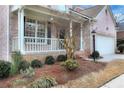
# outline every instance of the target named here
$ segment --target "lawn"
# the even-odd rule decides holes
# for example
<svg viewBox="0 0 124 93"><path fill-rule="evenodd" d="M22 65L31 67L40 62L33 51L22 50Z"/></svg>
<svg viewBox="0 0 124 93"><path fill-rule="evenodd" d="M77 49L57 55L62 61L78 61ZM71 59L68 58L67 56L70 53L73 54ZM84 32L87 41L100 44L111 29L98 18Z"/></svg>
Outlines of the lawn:
<svg viewBox="0 0 124 93"><path fill-rule="evenodd" d="M32 83L32 81L36 80L42 76L47 75L48 75L55 78L59 85L66 84L70 81L73 80L75 80L81 77L86 76L90 73L97 72L95 73L99 73L99 71L104 70L104 67L105 69L107 65L106 63L102 63L100 62L96 63L88 61L83 61L80 59L78 59L78 63L80 64L78 68L73 71L69 71L65 69L65 68L60 65L62 63L60 62L56 62L55 64L51 65L44 65L44 66L40 68L36 68L35 71L35 76L31 79L33 80L28 80L26 81L24 80L21 75L18 75L11 77L8 78L3 80L0 80L0 87L26 87L31 83ZM12 82L15 80L19 80L19 79L21 80L22 83L21 84L17 84L14 86L13 86ZM25 81L23 82L22 82L23 80Z"/></svg>

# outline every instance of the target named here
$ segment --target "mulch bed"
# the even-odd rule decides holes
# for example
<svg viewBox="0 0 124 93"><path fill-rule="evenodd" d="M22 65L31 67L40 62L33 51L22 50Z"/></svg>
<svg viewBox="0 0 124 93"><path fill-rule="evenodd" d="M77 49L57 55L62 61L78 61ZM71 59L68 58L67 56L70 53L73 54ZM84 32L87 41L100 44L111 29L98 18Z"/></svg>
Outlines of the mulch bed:
<svg viewBox="0 0 124 93"><path fill-rule="evenodd" d="M59 64L62 62L56 62L55 64L51 65L45 65L41 68L37 69L34 70L36 71L35 76L34 78L36 79L44 75L48 75L53 77L56 78L56 79L58 83L58 84L62 84L66 83L70 80L73 80L77 78L92 72L96 72L102 69L104 69L104 67L105 67L107 63L101 63L103 62L96 63L88 61L83 61L80 59L78 59L78 63L80 64L79 68L78 68L73 71L68 71L63 67ZM0 87L11 87L10 84L11 81L16 79L22 76L18 75L17 76L6 78L8 79L0 80Z"/></svg>

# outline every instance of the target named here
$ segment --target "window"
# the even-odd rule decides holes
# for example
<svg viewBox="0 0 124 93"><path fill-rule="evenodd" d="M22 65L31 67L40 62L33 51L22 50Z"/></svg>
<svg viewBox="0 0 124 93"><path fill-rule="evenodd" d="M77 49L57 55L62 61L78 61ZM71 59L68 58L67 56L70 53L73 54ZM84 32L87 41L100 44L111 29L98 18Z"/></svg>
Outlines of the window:
<svg viewBox="0 0 124 93"><path fill-rule="evenodd" d="M26 18L25 21L25 36L35 37L35 33L36 25L36 21L33 19Z"/></svg>
<svg viewBox="0 0 124 93"><path fill-rule="evenodd" d="M43 23L39 21L38 20L37 27L38 27L37 32L37 37L40 37L45 38L45 33L46 35L45 31L46 33L45 28L45 23Z"/></svg>
<svg viewBox="0 0 124 93"><path fill-rule="evenodd" d="M35 43L35 41L45 43L46 42L45 39L41 40L41 38L46 38L47 33L46 35L46 28L45 30L46 26L46 22L45 22L38 20L29 18L25 18L25 31L24 35L28 37L37 37L40 39L34 40ZM34 39L35 39L36 38L34 38Z"/></svg>
<svg viewBox="0 0 124 93"><path fill-rule="evenodd" d="M63 29L61 29L59 34L59 38L62 39L64 39L65 35L65 30Z"/></svg>

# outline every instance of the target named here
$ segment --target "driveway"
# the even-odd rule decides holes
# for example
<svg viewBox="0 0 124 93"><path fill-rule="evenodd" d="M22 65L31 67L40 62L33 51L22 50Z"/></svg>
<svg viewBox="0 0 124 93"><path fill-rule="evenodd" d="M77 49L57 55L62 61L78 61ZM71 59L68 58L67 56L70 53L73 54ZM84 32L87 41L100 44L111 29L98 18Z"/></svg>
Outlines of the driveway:
<svg viewBox="0 0 124 93"><path fill-rule="evenodd" d="M124 60L124 54L112 54L110 55L104 55L103 58L98 60L99 61L105 62L109 62L113 60L119 59Z"/></svg>
<svg viewBox="0 0 124 93"><path fill-rule="evenodd" d="M103 86L100 88L124 88L124 74L114 79Z"/></svg>

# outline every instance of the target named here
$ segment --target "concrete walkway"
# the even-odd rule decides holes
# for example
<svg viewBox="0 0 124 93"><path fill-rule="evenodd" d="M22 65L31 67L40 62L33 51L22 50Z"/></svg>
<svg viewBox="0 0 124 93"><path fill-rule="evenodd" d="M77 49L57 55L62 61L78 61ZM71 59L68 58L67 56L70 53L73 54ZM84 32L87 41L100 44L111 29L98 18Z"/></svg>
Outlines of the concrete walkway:
<svg viewBox="0 0 124 93"><path fill-rule="evenodd" d="M114 79L103 86L100 88L124 88L124 74Z"/></svg>
<svg viewBox="0 0 124 93"><path fill-rule="evenodd" d="M98 61L109 62L113 60L119 59L124 60L124 54L114 54L110 55L104 55L103 58L98 60Z"/></svg>
<svg viewBox="0 0 124 93"><path fill-rule="evenodd" d="M124 60L124 54L113 54L109 55L106 55L102 56L103 58L97 60L97 61L104 62L111 62L113 60L119 59ZM86 59L89 60L94 60L92 59Z"/></svg>

